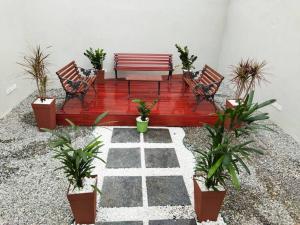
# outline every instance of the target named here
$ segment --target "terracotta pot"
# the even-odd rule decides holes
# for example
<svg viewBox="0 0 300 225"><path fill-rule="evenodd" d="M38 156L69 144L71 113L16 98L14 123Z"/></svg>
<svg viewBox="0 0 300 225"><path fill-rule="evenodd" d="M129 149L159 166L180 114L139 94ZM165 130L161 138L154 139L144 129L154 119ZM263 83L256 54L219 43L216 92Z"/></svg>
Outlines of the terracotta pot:
<svg viewBox="0 0 300 225"><path fill-rule="evenodd" d="M238 100L234 99L227 99L226 102L226 106L225 104L226 109L233 108L235 108L238 104Z"/></svg>
<svg viewBox="0 0 300 225"><path fill-rule="evenodd" d="M102 68L102 70L97 70L96 77L96 83L99 84L104 83L105 79L104 78L105 72Z"/></svg>
<svg viewBox="0 0 300 225"><path fill-rule="evenodd" d="M97 192L95 189L93 192L81 193L75 193L73 194L69 193L70 188L70 184L69 186L67 196L74 217L77 224L93 224L95 223L96 215L96 206ZM96 186L97 184L97 176L90 176L96 178Z"/></svg>
<svg viewBox="0 0 300 225"><path fill-rule="evenodd" d="M33 109L37 124L38 127L41 132L41 128L54 129L56 128L56 109L55 98L47 98L45 102L41 102L39 98L38 98L31 104Z"/></svg>
<svg viewBox="0 0 300 225"><path fill-rule="evenodd" d="M195 176L193 180L194 182L194 196L195 210L197 217L197 218L200 222L209 220L212 221L216 221L224 199L226 193L225 189L224 191L206 191L201 190L197 180L195 180Z"/></svg>
<svg viewBox="0 0 300 225"><path fill-rule="evenodd" d="M183 77L190 78L192 78L192 72L187 70L183 70Z"/></svg>

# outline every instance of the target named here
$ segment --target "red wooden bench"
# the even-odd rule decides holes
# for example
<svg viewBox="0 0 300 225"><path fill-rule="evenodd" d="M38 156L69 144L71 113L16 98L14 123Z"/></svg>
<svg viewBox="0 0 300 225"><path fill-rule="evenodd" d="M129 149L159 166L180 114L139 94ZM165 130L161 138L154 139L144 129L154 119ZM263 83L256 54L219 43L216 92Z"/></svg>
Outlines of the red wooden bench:
<svg viewBox="0 0 300 225"><path fill-rule="evenodd" d="M74 60L62 68L56 72L64 89L66 93L66 95L65 100L63 104L62 109L67 101L74 97L78 97L81 101L83 105L84 98L90 87L92 87L96 94L95 83L96 75L81 76L79 72L79 66L78 68Z"/></svg>
<svg viewBox="0 0 300 225"><path fill-rule="evenodd" d="M173 70L172 55L170 54L154 54L134 53L115 53L114 56L115 65L114 66L116 80L118 77L118 71L168 71L168 79L170 79L172 75Z"/></svg>
<svg viewBox="0 0 300 225"><path fill-rule="evenodd" d="M214 97L220 86L222 81L223 81L224 77L207 65L206 64L202 70L195 73L196 77L195 79L193 78L189 75L188 74L183 76L183 79L186 85L186 87L190 87L196 98L197 104L197 105L204 99L209 101L213 103L214 107L215 107L214 101ZM202 73L199 75L200 71ZM197 107L196 105L195 109L195 111Z"/></svg>

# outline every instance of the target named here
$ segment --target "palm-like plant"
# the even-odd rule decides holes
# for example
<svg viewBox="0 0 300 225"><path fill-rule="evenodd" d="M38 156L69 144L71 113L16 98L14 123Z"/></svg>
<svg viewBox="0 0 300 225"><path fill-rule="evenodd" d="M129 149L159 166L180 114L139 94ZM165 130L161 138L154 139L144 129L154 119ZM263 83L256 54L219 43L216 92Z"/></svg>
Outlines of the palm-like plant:
<svg viewBox="0 0 300 225"><path fill-rule="evenodd" d="M237 99L245 99L249 92L250 91L255 89L256 84L260 85L262 81L267 81L265 77L266 73L265 72L266 63L265 61L259 62L252 59L249 59L245 60L241 60L236 66L232 66L232 73L233 79L232 77L231 81L234 85L236 89L236 93L235 94Z"/></svg>
<svg viewBox="0 0 300 225"><path fill-rule="evenodd" d="M196 60L197 60L197 56L193 55L190 56L189 54L189 50L187 46L183 47L183 48L177 44L175 44L176 49L177 48L181 62L182 62L182 69L190 72L191 70L195 68L193 65Z"/></svg>
<svg viewBox="0 0 300 225"><path fill-rule="evenodd" d="M87 49L85 53L84 51L84 55L89 58L90 61L94 68L94 69L98 70L102 70L103 66L103 63L105 59L106 55L106 54L103 49L99 49L99 48L94 50L91 48L89 49Z"/></svg>
<svg viewBox="0 0 300 225"><path fill-rule="evenodd" d="M140 99L135 99L131 101L138 104L137 108L139 113L140 113L141 117L142 122L143 121L146 121L146 118L150 115L151 111L158 101L156 98L151 104L148 104L144 101Z"/></svg>
<svg viewBox="0 0 300 225"><path fill-rule="evenodd" d="M105 163L103 159L99 157L100 149L103 145L102 141L99 139L100 135L91 141L83 147L76 147L74 144L74 138L79 128L73 124L70 120L66 120L70 125L69 130L60 132L44 129L42 129L49 132L54 136L50 141L50 146L54 152L54 158L59 160L61 162L62 166L56 169L57 170L62 169L64 172L68 180L75 190L75 188L82 189L84 184L83 182L85 178L91 177L92 171L95 167L93 164L93 159L98 159ZM107 115L107 111L96 118L95 125L96 125ZM93 186L99 193L101 191L97 187Z"/></svg>
<svg viewBox="0 0 300 225"><path fill-rule="evenodd" d="M222 113L218 113L218 120L213 127L206 126L212 143L204 150L195 150L196 154L196 161L195 172L205 179L205 185L209 188L216 190L219 185L224 186L226 180L230 179L232 182L235 188L240 188L240 183L238 177L240 171L240 167L244 168L250 175L250 171L247 165L247 161L249 161L253 153L263 154L262 150L251 147L251 144L255 142L254 140L244 141L242 143L238 143L236 138L242 134L248 134L252 131L263 127L264 125L259 124L258 121L262 121L268 119L269 117L267 113L257 113L257 110L263 108L276 100L270 100L260 104L252 104L254 92L252 91L246 98L246 102L239 101L239 105L235 108L226 110ZM229 120L231 129L227 130L225 129L227 120ZM242 121L242 127L236 125L241 125Z"/></svg>
<svg viewBox="0 0 300 225"><path fill-rule="evenodd" d="M39 96L38 96L43 102L46 98L46 94L47 88L46 90L48 79L47 75L48 69L47 70L48 62L48 56L49 58L50 54L45 52L49 47L42 49L39 44L36 47L32 49L29 55L24 56L23 61L24 62L19 62L18 64L22 66L26 74L27 74L32 77L31 78L35 80Z"/></svg>

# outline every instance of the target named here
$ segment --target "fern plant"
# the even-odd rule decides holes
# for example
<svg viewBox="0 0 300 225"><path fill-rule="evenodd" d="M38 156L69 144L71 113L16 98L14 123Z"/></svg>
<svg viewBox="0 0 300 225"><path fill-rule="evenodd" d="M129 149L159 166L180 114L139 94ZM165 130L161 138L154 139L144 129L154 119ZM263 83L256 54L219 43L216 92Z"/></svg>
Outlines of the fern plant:
<svg viewBox="0 0 300 225"><path fill-rule="evenodd" d="M34 47L28 55L24 56L23 61L18 63L24 69L25 73L29 75L33 80L34 78L37 88L39 97L43 102L46 98L46 96L48 79L47 75L48 71L47 67L48 65L48 59L50 55L50 54L46 52L46 49L51 48L49 47L42 49L39 44L35 47Z"/></svg>
<svg viewBox="0 0 300 225"><path fill-rule="evenodd" d="M139 113L140 113L141 117L142 122L143 121L146 121L147 117L149 117L149 116L151 112L151 111L158 101L156 98L151 104L148 104L144 101L140 99L135 99L131 101L138 104L137 108Z"/></svg>
<svg viewBox="0 0 300 225"><path fill-rule="evenodd" d="M89 58L90 61L94 68L94 69L101 70L102 70L103 66L103 63L105 59L106 55L106 54L103 49L99 49L99 48L95 50L94 51L92 48L88 49L87 49L85 53L84 51L84 55Z"/></svg>
<svg viewBox="0 0 300 225"><path fill-rule="evenodd" d="M75 137L78 136L77 133L79 128L75 125L71 121L67 119L67 121L70 125L67 131L54 131L46 129L42 129L51 133L52 137L49 143L54 152L54 158L59 160L61 163L63 165L55 170L63 170L68 180L73 187L74 188L82 189L84 185L83 181L86 178L90 178L95 167L93 164L94 159L98 159L105 163L103 159L99 157L100 149L103 145L102 141L100 140L100 136L95 138L83 147L78 147L74 145ZM95 125L96 125L107 115L107 111L96 118ZM101 191L97 187L93 186L99 193Z"/></svg>
<svg viewBox="0 0 300 225"><path fill-rule="evenodd" d="M240 101L238 107L231 109L227 109L223 112L218 113L218 119L213 127L206 126L211 142L207 148L203 150L195 149L196 157L195 174L203 177L207 188L217 190L218 186L225 186L226 180L230 180L237 190L240 186L240 182L238 176L242 167L246 172L250 174L250 171L247 164L251 157L254 153L263 154L263 151L252 147L251 144L256 142L253 140L248 140L238 143L237 138L242 134L246 135L245 138L249 136L252 131L263 128L267 128L266 126L259 123L259 121L263 121L269 118L268 113L259 113L256 111L274 102L274 99L258 104L257 103L253 104L253 100L254 92L252 91L246 98L245 102ZM226 130L226 124L228 120L230 124L230 129Z"/></svg>
<svg viewBox="0 0 300 225"><path fill-rule="evenodd" d="M193 55L190 56L189 54L189 50L187 46L183 47L183 48L177 44L175 44L175 48L176 47L179 54L179 57L182 63L182 69L190 72L190 71L195 68L193 65L196 60L197 60L197 56Z"/></svg>

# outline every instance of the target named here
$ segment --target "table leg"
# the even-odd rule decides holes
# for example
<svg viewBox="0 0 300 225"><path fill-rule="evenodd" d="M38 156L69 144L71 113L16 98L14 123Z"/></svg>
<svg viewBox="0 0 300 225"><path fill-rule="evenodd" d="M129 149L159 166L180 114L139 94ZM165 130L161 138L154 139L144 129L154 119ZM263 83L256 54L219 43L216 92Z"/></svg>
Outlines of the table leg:
<svg viewBox="0 0 300 225"><path fill-rule="evenodd" d="M130 88L130 80L128 80L128 98L130 98L131 91Z"/></svg>
<svg viewBox="0 0 300 225"><path fill-rule="evenodd" d="M158 81L158 96L160 96L160 81Z"/></svg>

